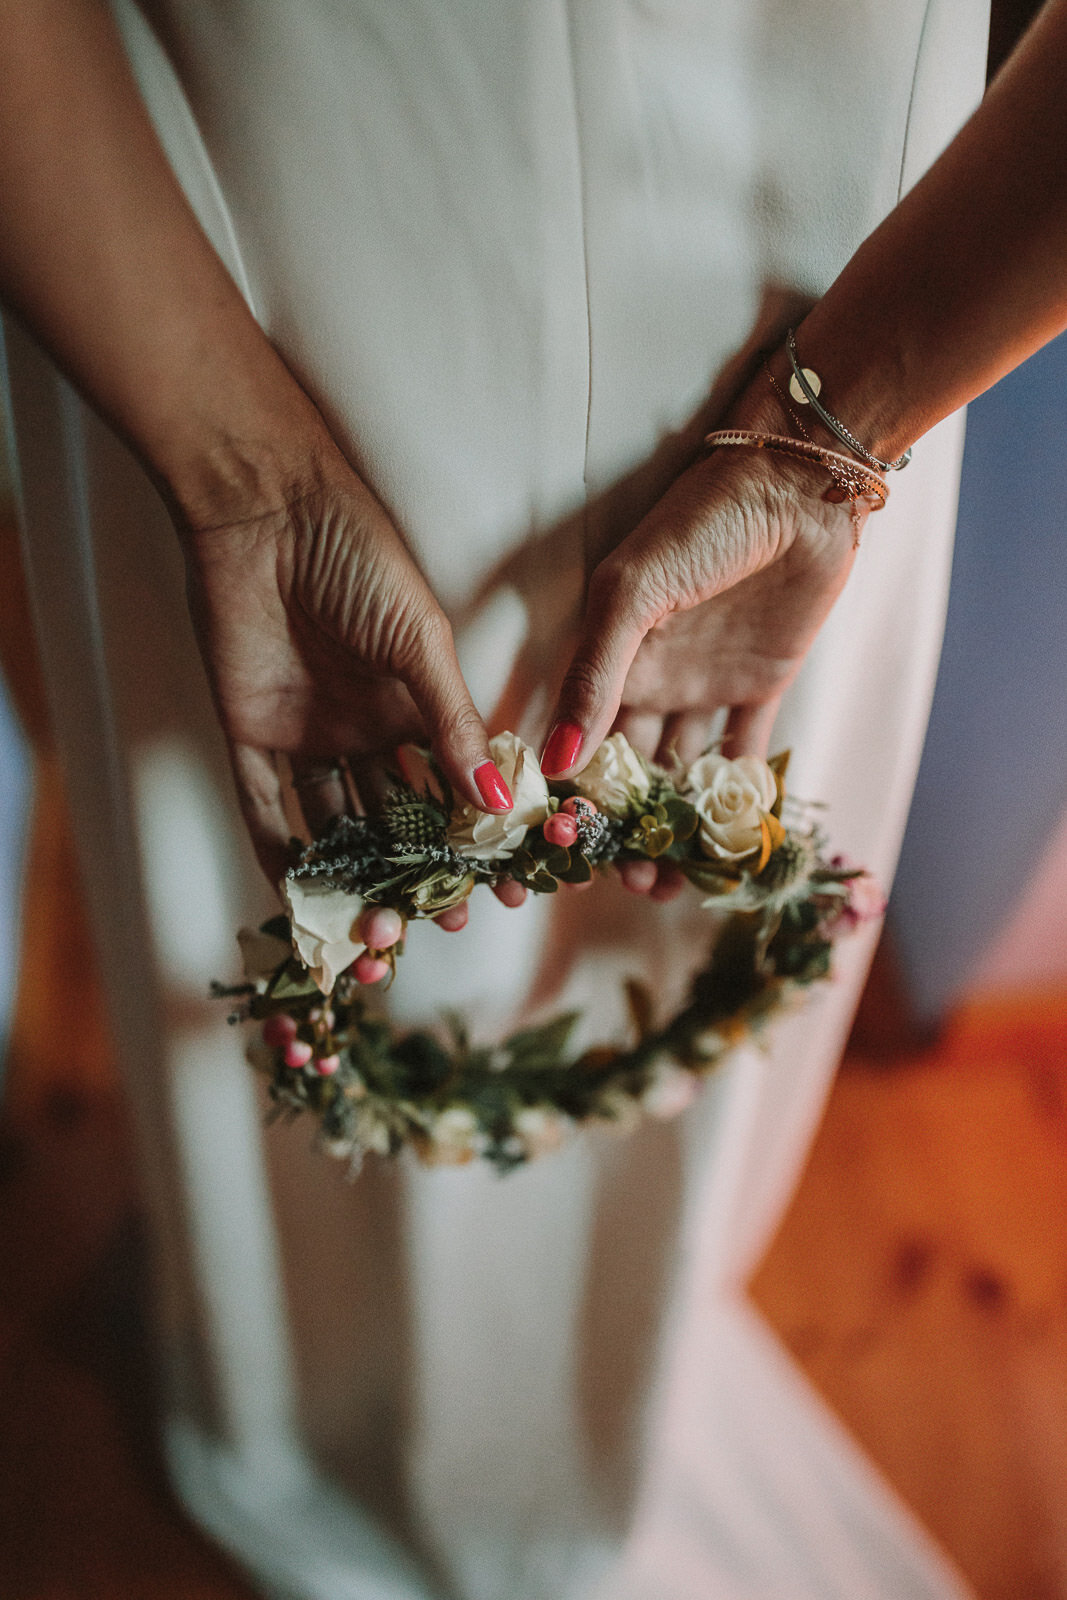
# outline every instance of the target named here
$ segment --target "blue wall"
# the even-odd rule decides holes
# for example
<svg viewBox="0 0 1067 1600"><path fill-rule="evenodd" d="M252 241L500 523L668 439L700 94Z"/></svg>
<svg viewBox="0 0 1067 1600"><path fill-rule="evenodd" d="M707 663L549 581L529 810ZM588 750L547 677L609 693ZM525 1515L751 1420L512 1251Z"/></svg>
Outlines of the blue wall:
<svg viewBox="0 0 1067 1600"><path fill-rule="evenodd" d="M935 1018L959 991L1019 898L1067 804L1067 334L1044 349L970 407L958 531L945 646L922 764L888 916L905 977L920 1016Z"/></svg>

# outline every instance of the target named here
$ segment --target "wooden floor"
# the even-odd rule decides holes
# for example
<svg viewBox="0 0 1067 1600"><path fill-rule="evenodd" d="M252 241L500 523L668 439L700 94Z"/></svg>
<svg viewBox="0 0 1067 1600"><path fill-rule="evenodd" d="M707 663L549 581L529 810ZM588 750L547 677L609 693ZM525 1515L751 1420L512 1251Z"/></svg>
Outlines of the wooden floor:
<svg viewBox="0 0 1067 1600"><path fill-rule="evenodd" d="M955 1019L938 1046L877 1060L853 1053L839 1079L800 1191L753 1285L754 1296L800 1364L986 1600L1053 1600L1067 1589L1067 993L977 1005ZM154 1447L151 1373L143 1321L138 1203L114 1066L77 891L61 789L47 750L43 713L24 658L14 660L0 605L0 631L27 721L41 739L38 812L30 863L26 942L0 1147L0 1592L4 1600L245 1600L250 1594L237 1573L190 1527L168 1496ZM17 578L0 563L0 594L17 596Z"/></svg>
<svg viewBox="0 0 1067 1600"><path fill-rule="evenodd" d="M1048 1600L1067 1595L1067 995L1048 994L974 1006L956 1018L937 1047L887 1065L850 1057L839 1078L800 1190L752 1287L755 1298L804 1369L983 1596L994 1600Z"/></svg>

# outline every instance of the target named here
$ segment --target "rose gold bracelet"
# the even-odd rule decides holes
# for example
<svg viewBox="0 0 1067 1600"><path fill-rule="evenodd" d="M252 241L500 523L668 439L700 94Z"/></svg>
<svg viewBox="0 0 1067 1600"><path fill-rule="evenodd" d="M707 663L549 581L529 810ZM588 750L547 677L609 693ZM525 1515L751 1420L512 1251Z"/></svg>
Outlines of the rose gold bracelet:
<svg viewBox="0 0 1067 1600"><path fill-rule="evenodd" d="M743 429L725 429L709 433L704 440L705 449L711 450L721 447L744 447L767 450L820 464L830 473L833 483L821 498L831 503L851 502L855 547L859 545L859 533L862 523L858 502L863 499L871 511L881 509L888 499L889 489L884 479L850 458L806 440L798 440L788 436Z"/></svg>

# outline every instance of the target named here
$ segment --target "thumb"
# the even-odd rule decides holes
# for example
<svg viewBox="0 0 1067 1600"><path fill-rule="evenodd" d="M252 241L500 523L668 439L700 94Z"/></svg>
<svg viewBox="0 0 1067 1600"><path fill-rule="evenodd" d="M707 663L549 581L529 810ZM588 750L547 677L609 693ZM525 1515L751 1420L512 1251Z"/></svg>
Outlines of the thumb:
<svg viewBox="0 0 1067 1600"><path fill-rule="evenodd" d="M434 605L408 633L404 643L394 650L393 669L406 687L423 720L437 762L456 793L483 811L502 812L512 809L513 800L506 783L493 761L487 731L460 670L451 627L443 613Z"/></svg>
<svg viewBox="0 0 1067 1600"><path fill-rule="evenodd" d="M564 679L540 766L549 777L562 777L582 767L608 733L618 712L627 676L642 639L661 614L640 582L641 566L617 560L622 548L594 571L590 581L581 639Z"/></svg>

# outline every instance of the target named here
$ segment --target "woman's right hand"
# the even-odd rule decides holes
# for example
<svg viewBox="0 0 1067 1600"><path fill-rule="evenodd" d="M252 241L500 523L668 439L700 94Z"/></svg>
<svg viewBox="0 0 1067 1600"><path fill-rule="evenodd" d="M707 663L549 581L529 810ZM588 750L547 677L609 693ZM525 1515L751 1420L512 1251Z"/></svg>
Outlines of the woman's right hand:
<svg viewBox="0 0 1067 1600"><path fill-rule="evenodd" d="M459 669L450 625L380 501L327 439L310 452L290 485L263 502L238 509L231 489L222 520L202 505L177 515L187 567L190 610L220 720L229 745L240 805L259 860L274 883L284 872L289 836L275 755L287 755L296 775L312 772L305 805L328 802L327 792L314 795L315 773L342 759L390 753L404 740L427 741L456 792L487 812L510 810L511 798L490 756L488 736Z"/></svg>

